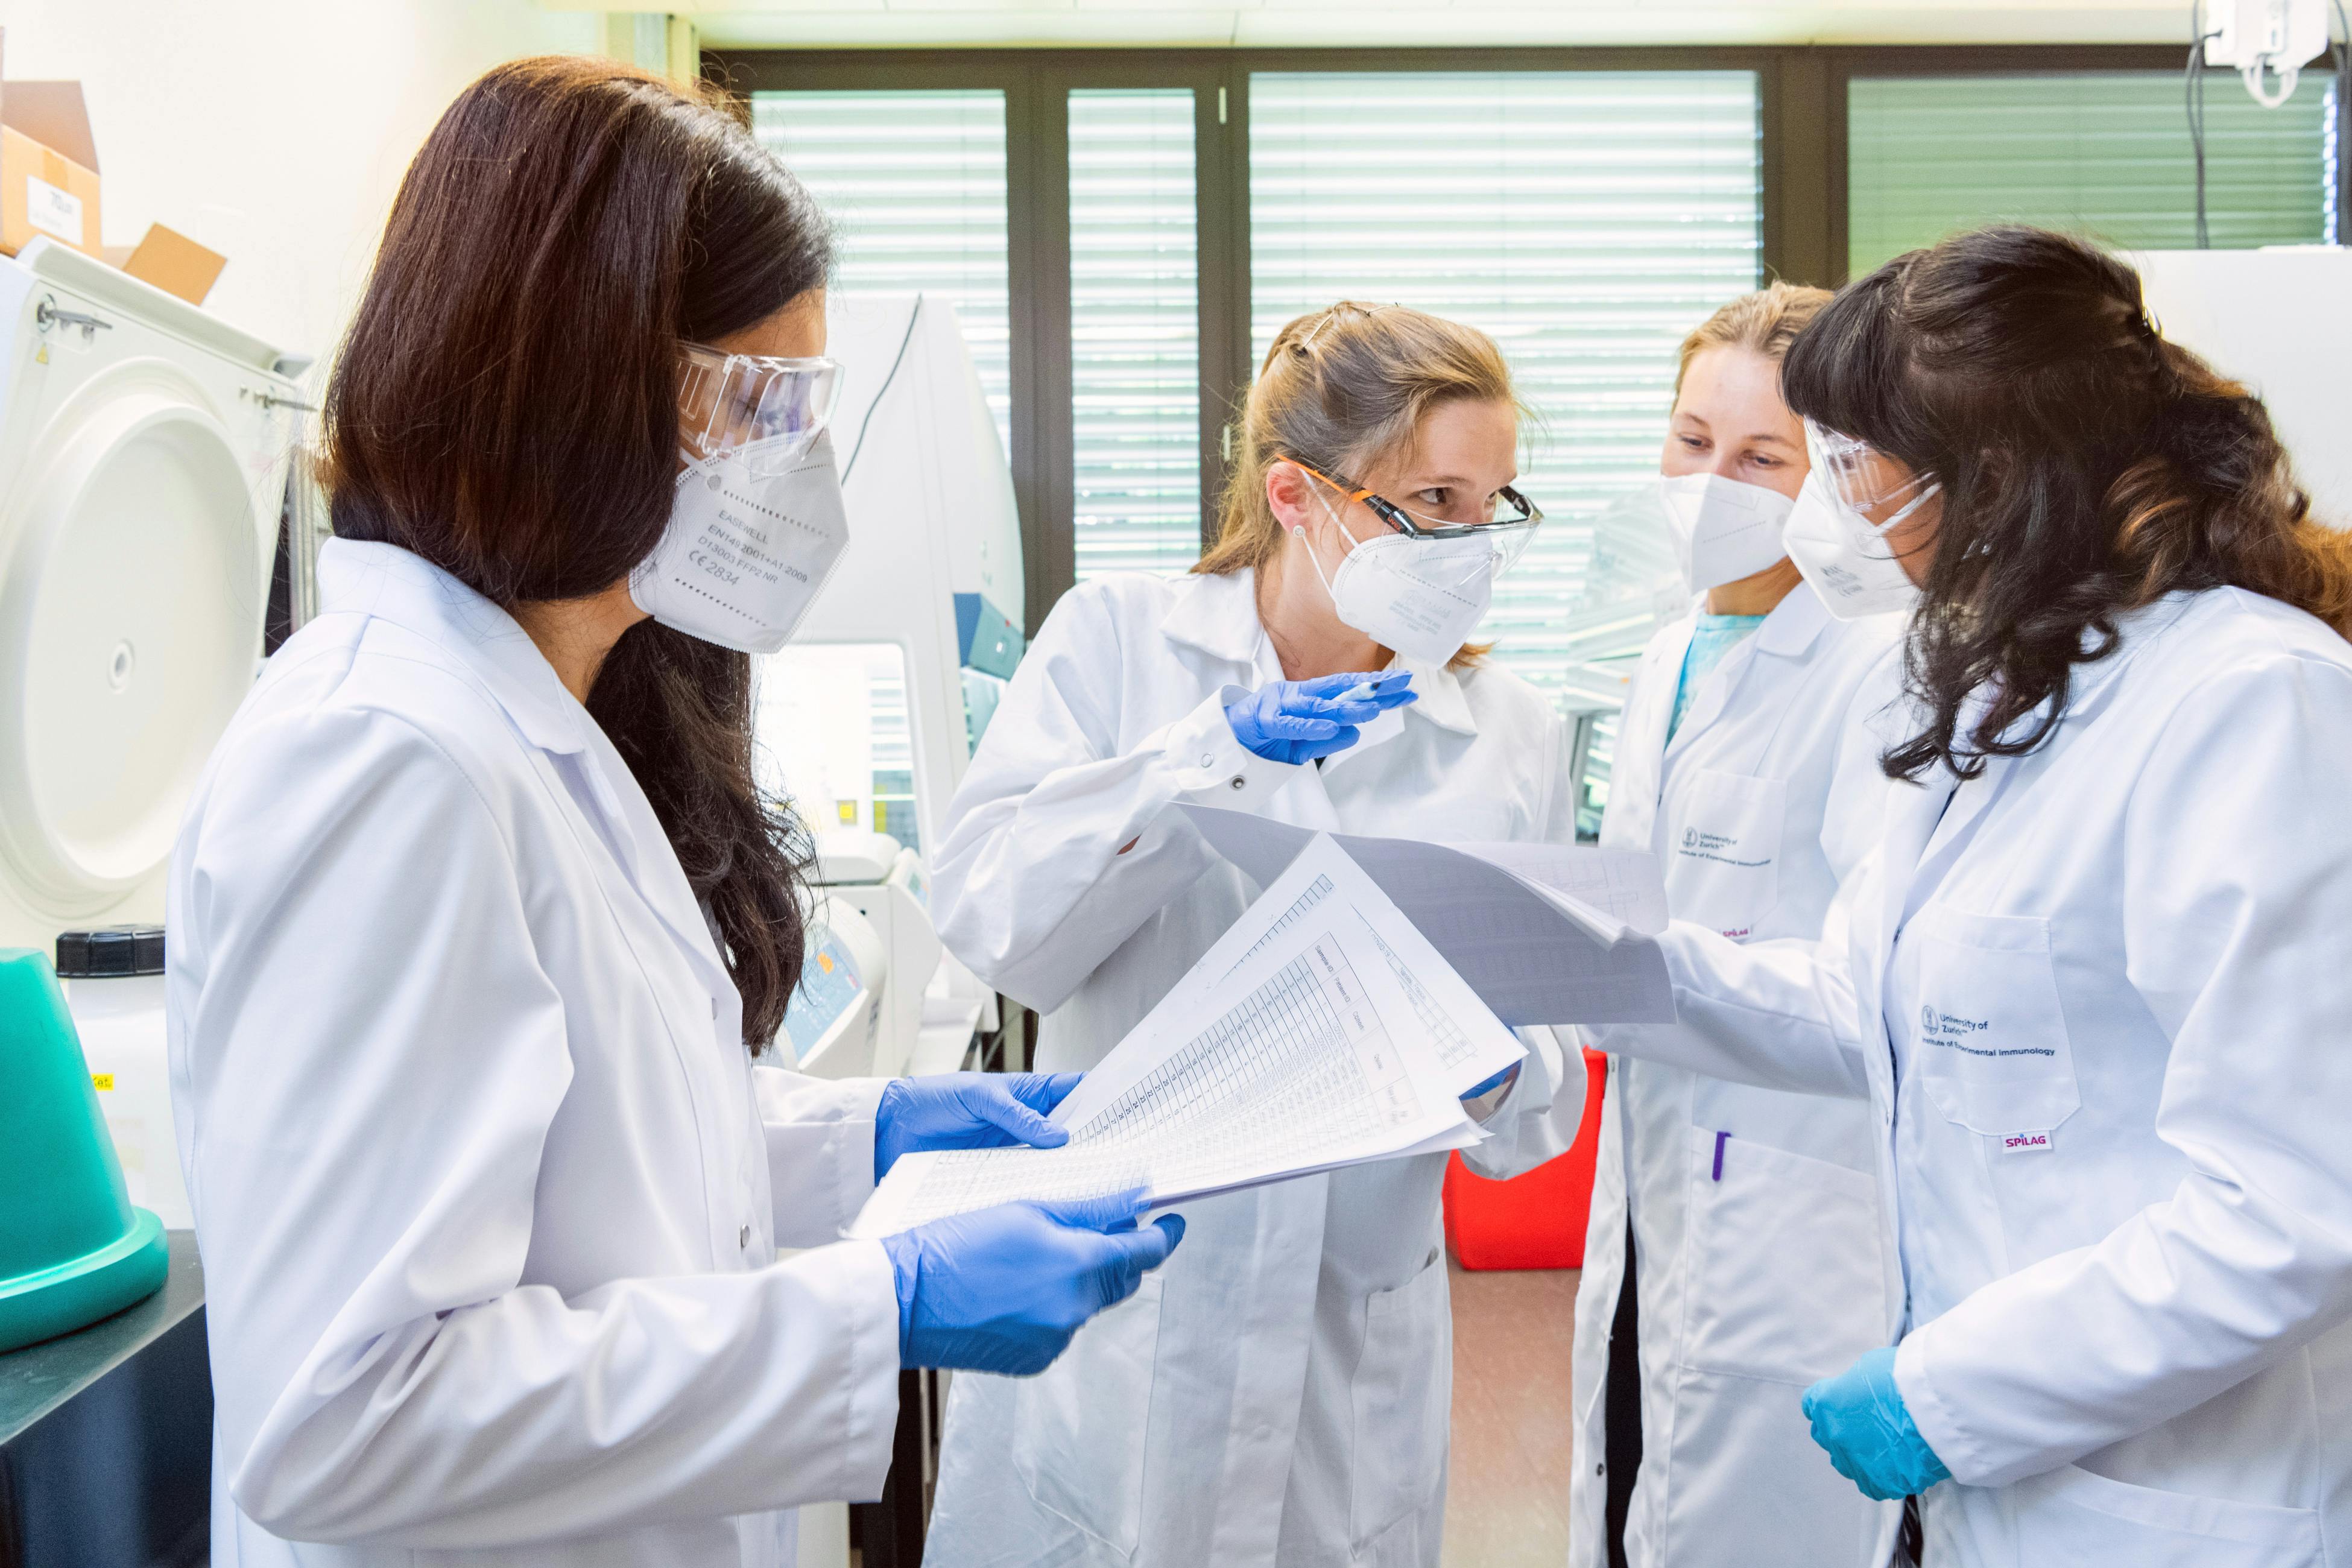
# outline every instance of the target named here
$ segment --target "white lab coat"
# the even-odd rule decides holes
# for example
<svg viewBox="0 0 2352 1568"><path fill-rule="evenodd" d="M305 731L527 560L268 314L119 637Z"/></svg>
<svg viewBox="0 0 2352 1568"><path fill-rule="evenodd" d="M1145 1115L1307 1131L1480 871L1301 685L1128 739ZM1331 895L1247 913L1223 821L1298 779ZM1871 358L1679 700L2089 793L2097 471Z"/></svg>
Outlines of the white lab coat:
<svg viewBox="0 0 2352 1568"><path fill-rule="evenodd" d="M2352 1563L2352 1325L2351 971L2343 933L2352 930L2352 647L2312 617L2239 589L2178 595L2120 618L2122 651L2077 670L2066 714L2049 743L1955 788L1948 775L1894 795L1880 847L1842 893L1851 936L1843 963L1801 944L1735 945L1677 924L1667 942L1683 1021L1676 1030L1610 1029L1610 1044L1720 1073L1867 1098L1878 1121L1893 1285L1909 1298L1895 1378L1921 1433L1954 1475L1923 1499L1929 1563L1947 1568L2106 1563L2136 1568L2295 1568Z"/></svg>
<svg viewBox="0 0 2352 1568"><path fill-rule="evenodd" d="M334 541L319 562L325 611L276 654L205 769L175 851L170 882L169 1032L181 1152L205 1262L215 1416L212 1563L218 1568L445 1564L789 1565L798 1502L876 1497L888 1465L899 1362L893 1269L879 1245L835 1239L871 1190L876 1083L824 1084L748 1061L737 993L654 814L616 752L511 618L453 578L396 547ZM778 1263L776 1243L816 1248Z"/></svg>
<svg viewBox="0 0 2352 1568"><path fill-rule="evenodd" d="M927 1561L934 1564L1434 1564L1442 1524L1450 1397L1450 1322L1439 1207L1444 1155L1382 1163L1184 1205L1186 1241L1132 1300L1083 1330L1061 1362L1034 1380L959 1375L950 1396ZM1097 578L1063 597L1015 676L951 807L933 880L942 941L979 974L1045 1014L1038 1065L1066 1071L1100 1059L1245 909L1253 889L1168 805L1191 798L1328 829L1442 839L1567 839L1571 832L1562 721L1525 682L1492 667L1463 674L1407 660L1422 700L1378 721L1321 769L1265 762L1239 747L1222 704L1280 675L1245 572L1227 576ZM1496 1136L1471 1158L1501 1174L1557 1153L1581 1110L1549 1029L1523 1032L1532 1055L1488 1124Z"/></svg>
<svg viewBox="0 0 2352 1568"><path fill-rule="evenodd" d="M1636 1238L1643 1457L1624 1534L1633 1568L1701 1568L1724 1562L1731 1541L1746 1568L1875 1568L1890 1556L1900 1508L1865 1500L1808 1439L1799 1392L1892 1338L1895 1307L1883 1287L1874 1140L1866 1105L1724 1080L1653 1060L1611 1058L1573 1349L1578 1463L1571 1475L1570 1563L1606 1568L1605 1387L1629 1215ZM1666 732L1696 611L1660 629L1636 669L1618 733L1601 843L1658 856L1672 912L1739 941L1818 938L1841 879L1874 841L1888 784L1852 711L1894 694L1887 675L1903 627L1895 616L1840 623L1801 584L1704 679L1670 745Z"/></svg>

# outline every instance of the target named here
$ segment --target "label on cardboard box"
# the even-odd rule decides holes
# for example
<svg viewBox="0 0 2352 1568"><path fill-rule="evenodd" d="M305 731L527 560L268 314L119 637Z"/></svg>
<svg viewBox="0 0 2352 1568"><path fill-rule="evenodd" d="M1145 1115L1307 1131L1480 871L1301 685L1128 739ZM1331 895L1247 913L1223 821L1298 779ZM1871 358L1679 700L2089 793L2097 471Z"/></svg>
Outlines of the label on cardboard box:
<svg viewBox="0 0 2352 1568"><path fill-rule="evenodd" d="M27 221L35 227L45 231L79 248L84 245L84 205L81 198L36 176L26 176Z"/></svg>

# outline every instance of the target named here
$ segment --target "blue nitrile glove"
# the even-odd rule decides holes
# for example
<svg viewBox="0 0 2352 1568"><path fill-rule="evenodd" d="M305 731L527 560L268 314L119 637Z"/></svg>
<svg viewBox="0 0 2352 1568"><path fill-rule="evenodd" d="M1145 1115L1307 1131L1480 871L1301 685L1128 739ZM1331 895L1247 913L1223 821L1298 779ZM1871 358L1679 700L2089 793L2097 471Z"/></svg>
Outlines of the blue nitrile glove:
<svg viewBox="0 0 2352 1568"><path fill-rule="evenodd" d="M1486 1079L1462 1094L1459 1098L1465 1100L1479 1099L1513 1080L1520 1069L1522 1064L1516 1063Z"/></svg>
<svg viewBox="0 0 2352 1568"><path fill-rule="evenodd" d="M1409 672L1340 673L1299 682L1271 681L1224 710L1236 740L1248 751L1267 760L1297 764L1346 749L1359 739L1359 727L1386 710L1417 700ZM1361 697L1342 700L1344 694L1367 684L1377 689Z"/></svg>
<svg viewBox="0 0 2352 1568"><path fill-rule="evenodd" d="M1087 1320L1134 1294L1144 1273L1161 1263L1183 1237L1184 1221L1172 1214L1139 1229L1147 1197L1140 1190L1093 1199L1054 1204L1012 1203L940 1220L882 1239L897 1276L901 1365L1030 1375L1045 1370Z"/></svg>
<svg viewBox="0 0 2352 1568"><path fill-rule="evenodd" d="M1801 1407L1811 1423L1812 1438L1827 1452L1834 1468L1874 1500L1888 1500L1918 1494L1950 1477L1948 1469L1919 1434L1901 1397L1894 1376L1895 1349L1882 1348L1864 1353L1845 1373L1813 1384L1802 1395Z"/></svg>
<svg viewBox="0 0 2352 1568"><path fill-rule="evenodd" d="M877 1184L901 1154L923 1151L994 1147L1020 1143L1041 1148L1057 1147L1067 1142L1067 1131L1045 1119L1079 1082L1082 1074L1000 1074L960 1072L892 1079L882 1093L876 1114L875 1175Z"/></svg>

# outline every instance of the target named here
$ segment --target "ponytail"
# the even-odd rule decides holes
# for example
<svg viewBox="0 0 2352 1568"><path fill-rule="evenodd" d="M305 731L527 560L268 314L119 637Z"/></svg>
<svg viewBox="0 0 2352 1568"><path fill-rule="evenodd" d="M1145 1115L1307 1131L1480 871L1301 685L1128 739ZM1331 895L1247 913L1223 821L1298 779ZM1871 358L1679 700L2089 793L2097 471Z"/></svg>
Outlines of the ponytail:
<svg viewBox="0 0 2352 1568"><path fill-rule="evenodd" d="M1191 570L1197 574L1228 574L1244 570L1263 571L1282 551L1285 534L1266 499L1266 474L1272 464L1286 458L1312 466L1328 475L1359 476L1381 455L1410 447L1424 415L1440 404L1457 399L1505 402L1520 410L1507 363L1495 342L1481 331L1405 307L1344 302L1293 320L1276 334L1232 430L1234 451L1222 501L1219 538ZM1448 663L1457 671L1475 667L1491 652L1492 644L1465 644Z"/></svg>
<svg viewBox="0 0 2352 1568"><path fill-rule="evenodd" d="M1408 308L1344 301L1290 321L1276 335L1232 431L1234 450L1222 503L1219 538L1192 570L1211 575L1264 567L1281 552L1285 537L1265 497L1265 471L1285 458L1314 466L1327 474L1354 476L1379 455L1410 444L1423 416L1436 405L1457 398L1517 403L1507 363L1493 340L1481 331Z"/></svg>

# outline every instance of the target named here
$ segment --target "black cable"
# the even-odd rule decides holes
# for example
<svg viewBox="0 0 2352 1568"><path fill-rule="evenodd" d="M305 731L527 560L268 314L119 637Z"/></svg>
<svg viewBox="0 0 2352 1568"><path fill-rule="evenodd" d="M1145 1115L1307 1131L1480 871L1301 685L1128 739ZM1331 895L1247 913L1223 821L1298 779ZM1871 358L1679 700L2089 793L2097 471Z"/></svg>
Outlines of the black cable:
<svg viewBox="0 0 2352 1568"><path fill-rule="evenodd" d="M2201 0L2190 0L2192 40L2184 76L2184 107L2192 146L2195 188L2194 233L2196 248L2210 248L2208 218L2206 153L2205 150L2202 54L2209 35L2201 32Z"/></svg>
<svg viewBox="0 0 2352 1568"><path fill-rule="evenodd" d="M2343 37L2331 33L2329 40L2336 80L2335 134L2336 159L2335 188L2330 192L2337 244L2352 244L2352 146L2345 132L2352 119L2352 21L2347 21L2344 0L2330 0ZM2184 106L2191 140L2195 174L2195 238L2197 248L2210 248L2208 212L2204 88L2201 58L2206 41L2219 33L2200 33L2201 3L2191 0L2192 43L2184 76Z"/></svg>
<svg viewBox="0 0 2352 1568"><path fill-rule="evenodd" d="M2347 200L2347 193L2352 193L2352 147L2347 147L2347 128L2352 125L2352 21L2347 21L2343 0L2334 0L2333 8L2344 37L2339 39L2331 35L2330 43L2336 64L2335 123L2332 127L2336 149L2335 189L2330 193L2334 205L2336 240L2338 245L2351 244L2352 200Z"/></svg>
<svg viewBox="0 0 2352 1568"><path fill-rule="evenodd" d="M875 413L895 379L911 341L924 296L918 292L907 328L890 367L869 404L862 421L857 438L843 468L842 482L845 486L854 469Z"/></svg>

